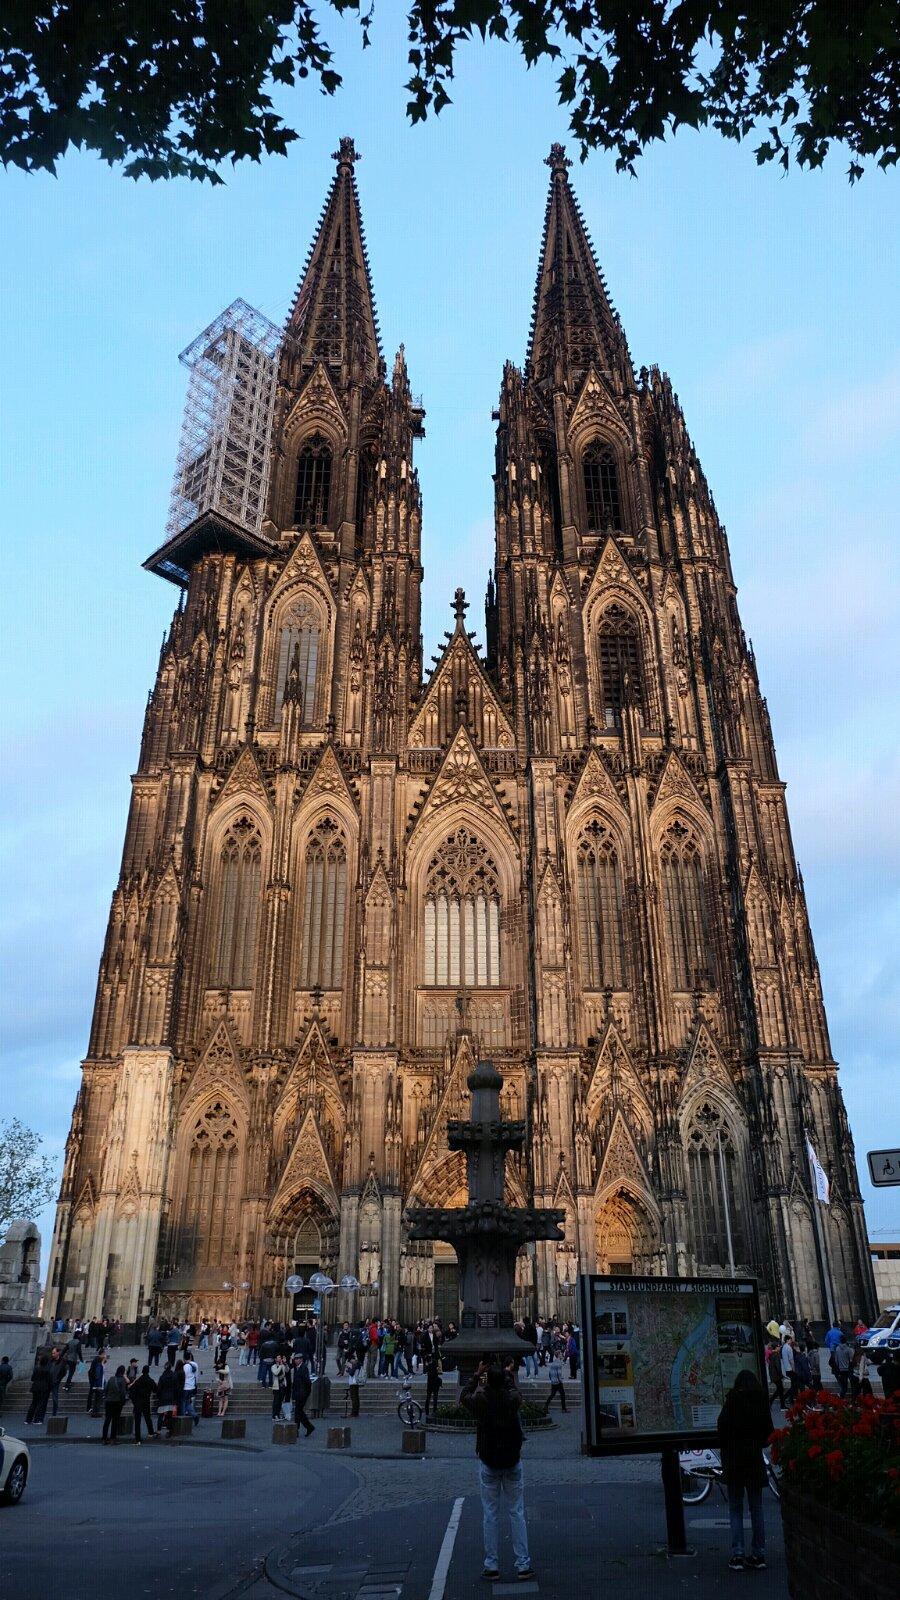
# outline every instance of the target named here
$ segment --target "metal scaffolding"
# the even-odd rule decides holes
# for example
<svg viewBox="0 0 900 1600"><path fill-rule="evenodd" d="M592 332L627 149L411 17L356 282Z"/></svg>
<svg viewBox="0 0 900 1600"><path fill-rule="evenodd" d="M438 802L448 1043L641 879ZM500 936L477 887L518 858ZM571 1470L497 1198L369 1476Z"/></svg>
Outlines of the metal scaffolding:
<svg viewBox="0 0 900 1600"><path fill-rule="evenodd" d="M269 472L269 450L282 331L239 297L181 353L179 360L191 369L167 524L167 538L174 537L204 511L217 510L249 530L259 532L264 514Z"/></svg>

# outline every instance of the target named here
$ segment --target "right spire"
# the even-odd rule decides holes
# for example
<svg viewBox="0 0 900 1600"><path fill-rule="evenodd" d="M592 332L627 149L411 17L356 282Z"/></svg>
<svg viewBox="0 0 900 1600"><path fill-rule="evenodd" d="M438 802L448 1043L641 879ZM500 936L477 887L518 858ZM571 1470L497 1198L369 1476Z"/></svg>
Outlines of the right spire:
<svg viewBox="0 0 900 1600"><path fill-rule="evenodd" d="M546 161L551 173L525 371L538 384L577 386L592 363L598 370L628 382L633 374L625 335L610 300L579 206L567 176L571 165L563 146L555 142Z"/></svg>

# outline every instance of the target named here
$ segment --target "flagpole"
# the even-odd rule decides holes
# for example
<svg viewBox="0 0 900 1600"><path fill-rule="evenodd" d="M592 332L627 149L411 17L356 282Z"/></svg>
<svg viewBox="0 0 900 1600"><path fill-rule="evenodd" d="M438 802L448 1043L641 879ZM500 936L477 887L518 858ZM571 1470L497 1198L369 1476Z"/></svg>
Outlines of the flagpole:
<svg viewBox="0 0 900 1600"><path fill-rule="evenodd" d="M813 1161L811 1140L804 1129L807 1157L807 1162L811 1184L811 1195L822 1280L830 1326L835 1326L835 1310L833 1288L831 1279L830 1264L822 1222L818 1194L817 1177Z"/></svg>

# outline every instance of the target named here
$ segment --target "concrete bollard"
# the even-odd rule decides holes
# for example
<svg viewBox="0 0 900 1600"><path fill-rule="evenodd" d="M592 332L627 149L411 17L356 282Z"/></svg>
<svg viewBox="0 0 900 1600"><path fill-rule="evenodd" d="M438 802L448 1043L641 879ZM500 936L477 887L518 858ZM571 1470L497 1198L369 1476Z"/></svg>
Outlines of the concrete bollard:
<svg viewBox="0 0 900 1600"><path fill-rule="evenodd" d="M67 1434L68 1422L68 1416L62 1415L52 1416L47 1419L47 1436L61 1436Z"/></svg>
<svg viewBox="0 0 900 1600"><path fill-rule="evenodd" d="M294 1444L297 1440L298 1432L296 1424L276 1421L273 1425L272 1438L273 1444L280 1445Z"/></svg>
<svg viewBox="0 0 900 1600"><path fill-rule="evenodd" d="M421 1455L426 1452L426 1433L424 1429L405 1429L402 1436L402 1453Z"/></svg>
<svg viewBox="0 0 900 1600"><path fill-rule="evenodd" d="M117 1434L118 1438L132 1438L134 1435L134 1417L133 1412L123 1413L119 1420Z"/></svg>
<svg viewBox="0 0 900 1600"><path fill-rule="evenodd" d="M194 1419L189 1416L171 1416L170 1437L176 1439L188 1438L192 1436L194 1427Z"/></svg>
<svg viewBox="0 0 900 1600"><path fill-rule="evenodd" d="M242 1439L246 1437L246 1419L225 1417L222 1421L221 1438L226 1439Z"/></svg>
<svg viewBox="0 0 900 1600"><path fill-rule="evenodd" d="M349 1426L341 1426L339 1427L329 1427L327 1435L327 1449L345 1449L351 1447L351 1430Z"/></svg>

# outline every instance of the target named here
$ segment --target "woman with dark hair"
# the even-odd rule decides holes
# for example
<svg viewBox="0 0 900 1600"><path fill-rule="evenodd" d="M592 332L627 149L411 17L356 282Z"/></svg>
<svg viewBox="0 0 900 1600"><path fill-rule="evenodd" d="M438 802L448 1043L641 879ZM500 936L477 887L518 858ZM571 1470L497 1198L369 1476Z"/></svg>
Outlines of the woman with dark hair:
<svg viewBox="0 0 900 1600"><path fill-rule="evenodd" d="M762 1451L772 1431L769 1401L755 1374L745 1369L738 1373L733 1387L728 1393L718 1419L718 1433L722 1467L728 1490L732 1551L729 1569L761 1571L765 1566L765 1536L762 1503L762 1492L766 1482L766 1470ZM745 1559L743 1509L745 1492L749 1506L752 1529L751 1553Z"/></svg>

